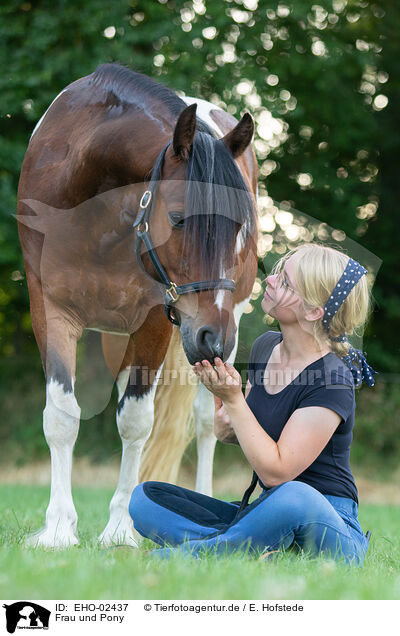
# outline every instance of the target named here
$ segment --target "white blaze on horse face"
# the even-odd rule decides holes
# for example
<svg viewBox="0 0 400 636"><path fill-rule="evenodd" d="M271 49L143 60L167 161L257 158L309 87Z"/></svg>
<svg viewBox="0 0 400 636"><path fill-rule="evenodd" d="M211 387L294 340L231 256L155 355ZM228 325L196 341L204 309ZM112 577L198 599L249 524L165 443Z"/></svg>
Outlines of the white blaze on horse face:
<svg viewBox="0 0 400 636"><path fill-rule="evenodd" d="M247 228L245 222L241 227L238 233L236 238L235 249L235 255L239 255L243 248L245 244L244 236Z"/></svg>
<svg viewBox="0 0 400 636"><path fill-rule="evenodd" d="M233 364L235 359L238 345L239 329L239 325L241 318L245 308L249 302L251 295L249 295L246 299L236 304L233 309L234 318L237 329L235 337L235 344L233 349L227 361Z"/></svg>
<svg viewBox="0 0 400 636"><path fill-rule="evenodd" d="M218 138L222 138L224 134L216 123L209 114L213 110L219 110L223 112L221 108L205 100L186 96L180 98L188 105L195 103L197 104L197 109L196 113L198 117L208 125L215 133Z"/></svg>
<svg viewBox="0 0 400 636"><path fill-rule="evenodd" d="M217 292L217 293L214 304L216 305L219 311L220 313L221 311L223 306L224 296L226 292L226 290L222 290L222 289ZM226 273L224 269L222 267L220 277L221 278L225 279L226 277ZM229 291L228 293L233 293Z"/></svg>
<svg viewBox="0 0 400 636"><path fill-rule="evenodd" d="M73 392L66 392L61 384L52 378L46 388L46 405L43 415L43 427L46 439L50 449L51 457L51 487L50 500L46 515L46 522L45 527L27 538L26 543L33 546L54 547L65 547L79 543L76 536L77 516L72 498L71 487L72 454L79 428L80 410Z"/></svg>
<svg viewBox="0 0 400 636"><path fill-rule="evenodd" d="M122 409L117 415L117 423L122 442L122 456L119 480L116 490L110 503L110 516L108 524L99 538L100 542L107 545L121 543L133 546L137 546L132 519L129 514L129 502L133 490L138 483L140 462L143 448L152 430L154 419L154 400L156 389L162 369L163 363L156 373L155 379L148 393L139 398L129 397L125 399ZM119 374L117 381L119 392L125 384L124 392L129 378L126 377L127 368Z"/></svg>
<svg viewBox="0 0 400 636"><path fill-rule="evenodd" d="M52 102L40 119L37 123L31 135L30 140L31 140L35 133L38 129L43 121L46 115L52 106L55 102L67 89L63 89L56 97Z"/></svg>
<svg viewBox="0 0 400 636"><path fill-rule="evenodd" d="M182 98L188 106L196 102L197 106L197 116L209 126L215 133L218 138L222 138L224 134L216 123L212 118L210 114L212 110L217 110L224 112L221 108L205 100L186 96L182 97ZM244 247L244 234L246 227L243 225L238 233L235 245L235 254L238 255ZM224 290L220 290L217 294L215 302L220 312L221 311L225 292ZM225 279L225 273L220 276Z"/></svg>

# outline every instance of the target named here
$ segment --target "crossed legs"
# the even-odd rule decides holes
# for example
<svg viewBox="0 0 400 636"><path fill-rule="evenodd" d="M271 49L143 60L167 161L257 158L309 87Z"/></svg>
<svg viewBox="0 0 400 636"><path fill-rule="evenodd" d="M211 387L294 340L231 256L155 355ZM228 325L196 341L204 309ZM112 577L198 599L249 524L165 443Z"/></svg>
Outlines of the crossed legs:
<svg viewBox="0 0 400 636"><path fill-rule="evenodd" d="M146 482L136 487L132 495L129 509L136 529L141 534L159 543L163 548L153 553L161 557L168 557L173 551L198 557L204 550L211 549L220 554L248 547L250 551L284 549L295 545L313 555L321 553L328 554L334 558L345 558L348 563L361 564L369 544L358 523L351 500L343 498L334 498L334 505L322 494L310 486L301 482L291 481L266 491L237 517L238 506L182 488L161 482ZM167 545L177 546L170 549Z"/></svg>

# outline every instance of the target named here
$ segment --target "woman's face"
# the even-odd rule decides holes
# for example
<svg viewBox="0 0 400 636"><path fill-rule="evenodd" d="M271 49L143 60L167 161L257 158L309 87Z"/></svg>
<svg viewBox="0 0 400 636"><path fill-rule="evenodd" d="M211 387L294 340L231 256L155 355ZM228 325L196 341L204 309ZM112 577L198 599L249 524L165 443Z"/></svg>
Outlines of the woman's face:
<svg viewBox="0 0 400 636"><path fill-rule="evenodd" d="M279 275L270 274L265 280L266 285L263 299L261 305L264 312L275 318L281 323L299 321L304 315L304 306L302 298L297 291L294 279L294 263L298 255L294 254L288 259Z"/></svg>

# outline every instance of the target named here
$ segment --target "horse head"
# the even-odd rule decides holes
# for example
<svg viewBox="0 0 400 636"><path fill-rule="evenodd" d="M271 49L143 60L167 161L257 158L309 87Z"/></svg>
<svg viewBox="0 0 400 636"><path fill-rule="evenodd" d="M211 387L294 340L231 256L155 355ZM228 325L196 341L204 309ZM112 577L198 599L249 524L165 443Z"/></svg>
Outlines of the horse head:
<svg viewBox="0 0 400 636"><path fill-rule="evenodd" d="M217 356L226 361L234 346L236 329L233 313L233 292L243 273L244 264L249 253L255 258L254 246L257 228L254 197L235 160L243 154L250 143L255 128L250 114L245 114L237 125L221 139L217 139L202 122L196 129L196 103L182 110L175 127L172 141L159 157L152 172L157 181L157 191L146 195L153 198L151 213L146 224L143 223L145 211L141 210L142 218L138 220L139 237L150 236L157 248L152 252L150 242L147 247L160 277L157 259L165 273L165 285L170 281L176 286L170 288L171 296L167 312L172 322L180 326L183 347L190 363L204 359L211 361ZM147 207L146 197L142 205Z"/></svg>

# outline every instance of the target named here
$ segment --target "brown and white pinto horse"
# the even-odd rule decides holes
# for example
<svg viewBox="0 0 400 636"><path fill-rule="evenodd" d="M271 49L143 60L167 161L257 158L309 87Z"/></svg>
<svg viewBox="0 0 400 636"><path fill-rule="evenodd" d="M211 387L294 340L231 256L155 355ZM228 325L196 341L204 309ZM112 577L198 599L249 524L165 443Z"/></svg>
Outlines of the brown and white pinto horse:
<svg viewBox="0 0 400 636"><path fill-rule="evenodd" d="M108 64L67 86L56 98L34 129L22 168L18 196L18 223L30 297L32 322L46 377L46 402L42 423L51 454L51 491L45 526L26 540L33 545L60 547L78 543L76 514L71 491L72 452L78 433L80 410L74 394L77 343L85 329L101 330L104 355L117 380L119 395L117 423L122 442L121 476L110 506L110 519L99 539L104 543L136 543L128 508L130 494L137 483L142 450L153 428L155 400L162 406L162 418L169 418L170 435L164 433L164 460L170 472L183 453L188 403L178 404L187 395L193 403L193 388L187 383L161 384L163 365L187 367L204 358L212 361L216 355L232 362L236 354L239 320L251 293L257 269L256 249L258 225L255 204L257 165L250 144L253 132L253 119L245 114L238 124L232 116L200 99L183 98L149 78L117 65ZM213 400L211 394L196 384L194 405L199 451L197 490L210 493L215 438L213 434ZM164 310L166 288L150 255L151 248L168 278L177 285L194 284L189 292L171 300L168 319ZM147 220L133 227L136 217L146 211L149 175L158 175ZM154 469L161 436L154 438L146 457L147 466ZM152 245L142 244L138 237L145 232ZM202 289L194 289L197 281L207 281ZM175 449L166 443L166 436L175 441ZM164 421L160 420L155 428L163 429Z"/></svg>

